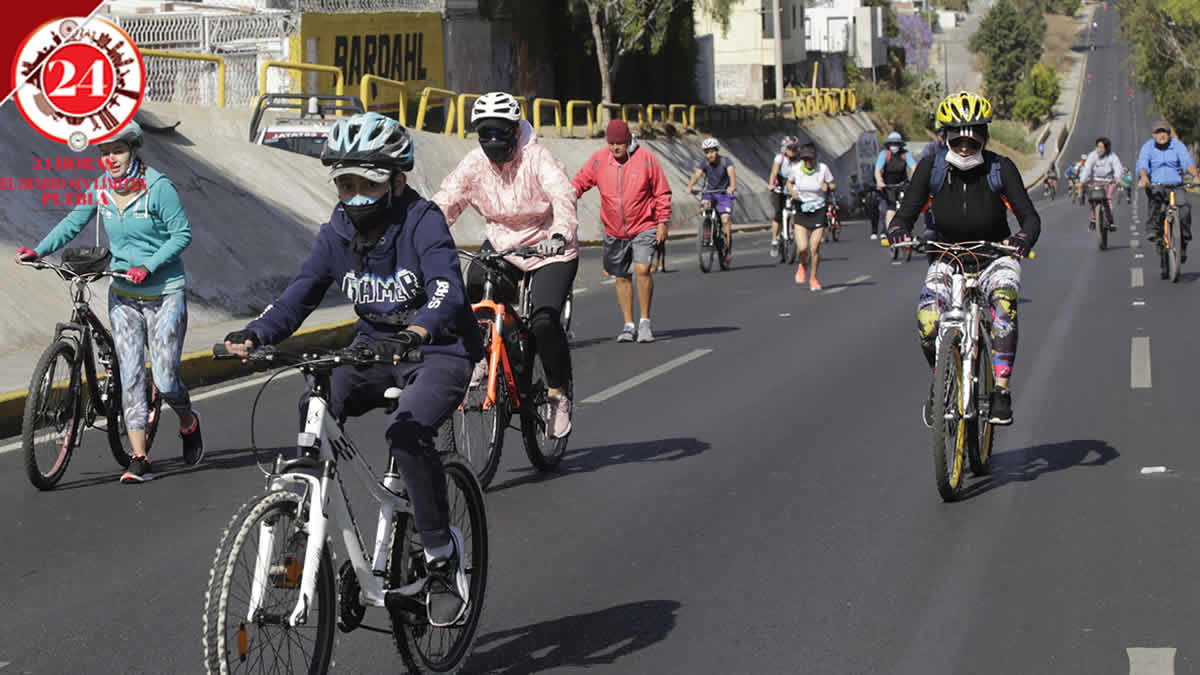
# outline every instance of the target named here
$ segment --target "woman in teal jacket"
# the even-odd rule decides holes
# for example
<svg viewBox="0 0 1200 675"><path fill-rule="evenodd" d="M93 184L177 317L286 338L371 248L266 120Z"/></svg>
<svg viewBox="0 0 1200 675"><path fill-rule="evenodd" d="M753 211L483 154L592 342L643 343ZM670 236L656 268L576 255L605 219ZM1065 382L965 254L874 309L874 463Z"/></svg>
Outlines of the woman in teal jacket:
<svg viewBox="0 0 1200 675"><path fill-rule="evenodd" d="M186 277L181 255L191 240L190 226L174 185L164 175L145 165L137 152L142 143L142 129L133 120L116 135L99 144L101 160L106 172L92 189L90 202L76 207L32 250L24 247L18 251L17 261L34 259L51 254L70 243L98 213L107 234L112 255L111 269L126 270L131 280L113 278L109 294L110 321L118 353L125 417L133 458L121 482L142 482L153 478L144 440L149 408L144 377L145 350L148 342L154 383L162 398L178 413L185 463L196 464L203 458L203 446L199 419L193 410L179 371L187 320L185 293Z"/></svg>

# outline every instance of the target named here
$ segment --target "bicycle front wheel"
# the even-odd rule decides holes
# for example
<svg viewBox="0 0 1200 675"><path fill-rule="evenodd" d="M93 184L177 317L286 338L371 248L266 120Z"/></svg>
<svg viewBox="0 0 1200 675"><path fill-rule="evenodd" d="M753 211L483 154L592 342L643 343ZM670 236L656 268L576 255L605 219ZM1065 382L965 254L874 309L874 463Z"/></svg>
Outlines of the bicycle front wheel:
<svg viewBox="0 0 1200 675"><path fill-rule="evenodd" d="M975 366L977 387L976 392L976 414L967 426L968 454L969 464L972 474L977 477L987 475L990 471L989 464L995 427L989 421L991 414L990 409L991 395L994 388L994 374L991 353L985 342L981 341Z"/></svg>
<svg viewBox="0 0 1200 675"><path fill-rule="evenodd" d="M713 244L714 233L712 232L713 224L709 221L704 219L698 229L696 242L700 268L703 273L710 273L716 253L716 248Z"/></svg>
<svg viewBox="0 0 1200 675"><path fill-rule="evenodd" d="M450 525L460 531L465 549L460 552L468 581L467 609L462 619L452 626L436 627L425 621L414 621L399 615L392 615L392 632L397 648L410 672L448 674L460 672L469 657L481 620L485 599L488 565L488 538L483 493L471 469L458 459L444 457ZM405 514L397 514L390 551L387 580L389 588L399 588L426 576L424 550L411 517Z"/></svg>
<svg viewBox="0 0 1200 675"><path fill-rule="evenodd" d="M947 502L955 500L961 485L964 455L968 433L960 392L962 378L961 335L951 330L941 339L936 361L934 380L932 447L937 488L940 496Z"/></svg>
<svg viewBox="0 0 1200 675"><path fill-rule="evenodd" d="M203 644L206 673L218 674L272 672L306 673L314 675L327 673L331 662L337 604L331 557L324 545L317 570L303 570L308 540L304 497L291 491L276 491L251 500L237 512L223 535L211 569L203 619ZM314 596L308 600L308 622L297 627L288 624L301 590L301 580L304 573L317 574ZM261 596L254 612L250 614L251 596Z"/></svg>
<svg viewBox="0 0 1200 675"><path fill-rule="evenodd" d="M527 456L534 467L542 471L548 471L555 468L561 461L564 456L570 434L559 438L550 437L548 433L548 422L550 405L547 394L548 390L542 358L532 343L527 343L524 357L526 366L529 370L529 386L526 390L527 398L521 402L520 411L522 437ZM567 368L568 374L564 389L568 398L574 397L569 352L567 358Z"/></svg>
<svg viewBox="0 0 1200 675"><path fill-rule="evenodd" d="M75 361L75 348L71 342L59 341L50 345L43 353L35 367L25 405L22 423L22 442L27 475L33 485L42 491L52 489L64 474L74 449L84 428L81 422L84 387L79 368Z"/></svg>
<svg viewBox="0 0 1200 675"><path fill-rule="evenodd" d="M486 489L494 477L499 465L506 432L510 419L508 392L503 373L497 373L494 400L485 407L488 396L488 381L490 373L486 373L479 383L469 388L462 404L453 414L454 440L458 454L465 460L477 477L482 487Z"/></svg>
<svg viewBox="0 0 1200 675"><path fill-rule="evenodd" d="M1106 250L1108 242L1108 238L1110 221L1107 209L1103 205L1095 207L1096 217L1095 217L1099 248L1101 250Z"/></svg>
<svg viewBox="0 0 1200 675"><path fill-rule="evenodd" d="M1181 249L1182 245L1180 225L1178 214L1176 213L1169 218L1168 226L1169 236L1168 240L1169 244L1168 253L1168 277L1174 283L1178 283L1180 279L1181 267Z"/></svg>

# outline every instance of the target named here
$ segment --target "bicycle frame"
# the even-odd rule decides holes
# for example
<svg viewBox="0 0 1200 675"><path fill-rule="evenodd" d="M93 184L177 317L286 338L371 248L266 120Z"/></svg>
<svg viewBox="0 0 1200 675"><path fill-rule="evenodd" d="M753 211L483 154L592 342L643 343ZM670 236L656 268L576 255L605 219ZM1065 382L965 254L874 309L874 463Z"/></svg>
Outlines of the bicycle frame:
<svg viewBox="0 0 1200 675"><path fill-rule="evenodd" d="M706 245L709 247L715 247L718 236L723 237L723 231L718 235L717 228L723 228L723 223L716 209L715 200L711 199L705 199L704 195L714 195L719 193L713 192L700 193L699 198L701 202L707 201L709 206L701 208L701 214L702 220L706 221L710 224L709 231L709 235Z"/></svg>
<svg viewBox="0 0 1200 675"><path fill-rule="evenodd" d="M990 350L990 332L982 330L984 322L979 287L979 273L968 274L960 269L951 275L951 308L940 315L935 349L939 349L944 337L953 331L962 335L960 351L963 361L961 371L962 380L959 387L959 409L964 411L963 419L972 419L977 411L973 404L975 377L975 360L978 356L977 345L980 339L986 340Z"/></svg>
<svg viewBox="0 0 1200 675"><path fill-rule="evenodd" d="M327 382L321 382L322 377L309 377L313 387L305 417L305 427L298 437L298 446L304 450L304 457L285 464L280 456L276 460L275 471L269 476L268 491L276 491L300 484L304 485L303 496L309 505L306 526L308 535L297 603L287 620L292 627L306 624L316 584L316 574L332 521L334 530L340 532L341 540L360 586L360 600L364 606L385 607L383 580L388 560L390 539L397 513L413 513L407 498L399 494L405 486L393 460L389 460L389 469L381 482L338 424L331 419L326 398ZM368 493L379 505L376 535L369 559L338 469L338 457L349 461L361 483L366 486ZM246 620L254 621L260 609L274 554L272 547L274 525L264 522L259 525L259 545ZM319 475L297 471L281 471L286 465L300 465L310 469L319 468Z"/></svg>

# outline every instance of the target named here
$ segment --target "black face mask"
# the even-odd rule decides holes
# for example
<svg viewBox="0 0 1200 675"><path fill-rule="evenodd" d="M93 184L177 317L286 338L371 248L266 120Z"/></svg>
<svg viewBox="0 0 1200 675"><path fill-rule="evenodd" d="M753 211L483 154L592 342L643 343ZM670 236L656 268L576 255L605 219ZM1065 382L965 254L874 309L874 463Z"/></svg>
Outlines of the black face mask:
<svg viewBox="0 0 1200 675"><path fill-rule="evenodd" d="M515 153L516 145L516 137L514 133L500 138L492 139L480 139L480 145L488 159L494 163L501 164L511 160Z"/></svg>
<svg viewBox="0 0 1200 675"><path fill-rule="evenodd" d="M390 213L390 209L392 193L390 187L388 192L373 203L364 205L351 205L343 203L342 208L357 231L362 232L367 232L387 224L387 219Z"/></svg>

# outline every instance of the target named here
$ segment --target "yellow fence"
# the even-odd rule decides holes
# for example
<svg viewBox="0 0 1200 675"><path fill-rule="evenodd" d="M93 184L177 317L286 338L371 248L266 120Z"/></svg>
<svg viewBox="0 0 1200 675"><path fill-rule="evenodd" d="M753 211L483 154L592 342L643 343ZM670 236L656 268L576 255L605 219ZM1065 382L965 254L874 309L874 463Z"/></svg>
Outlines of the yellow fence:
<svg viewBox="0 0 1200 675"><path fill-rule="evenodd" d="M201 54L186 52L169 51L150 49L140 49L141 56L168 59L176 59L188 61L201 61L215 64L217 77L216 88L217 105L224 108L226 91L225 83L226 79L226 65L223 59L215 55ZM152 70L147 64L147 71Z"/></svg>
<svg viewBox="0 0 1200 675"><path fill-rule="evenodd" d="M541 110L544 104L551 106L554 112L555 120L555 127L558 135L562 136L562 105L558 100L543 98L535 98L533 102L533 125L536 132L541 133Z"/></svg>
<svg viewBox="0 0 1200 675"><path fill-rule="evenodd" d="M576 108L582 108L586 113L586 121L588 128L588 137L594 135L595 123L594 110L590 101L582 100L567 100L565 111L566 117L566 132L568 136L572 136L575 119L575 112Z"/></svg>
<svg viewBox="0 0 1200 675"><path fill-rule="evenodd" d="M440 97L444 102L445 108L445 126L443 133L448 136L453 133L454 123L454 112L456 92L433 87L426 87L422 91L419 103L416 123L414 128L420 130L424 128L424 122L430 96Z"/></svg>
<svg viewBox="0 0 1200 675"><path fill-rule="evenodd" d="M341 69L334 66L276 61L267 61L262 64L260 71L259 92L260 96L267 93L267 69L274 68L304 72L326 73L335 76L335 94L339 96L344 95L344 77Z"/></svg>
<svg viewBox="0 0 1200 675"><path fill-rule="evenodd" d="M678 123L685 126L689 126L688 121L688 106L683 104L672 104L668 106L668 117L667 121L672 124L676 123L676 112L680 113L679 119Z"/></svg>
<svg viewBox="0 0 1200 675"><path fill-rule="evenodd" d="M382 77L372 74L367 74L362 77L360 88L360 98L364 103L369 100L370 86L374 85L380 87L389 88L398 91L398 119L401 124L407 127L407 104L406 83Z"/></svg>

